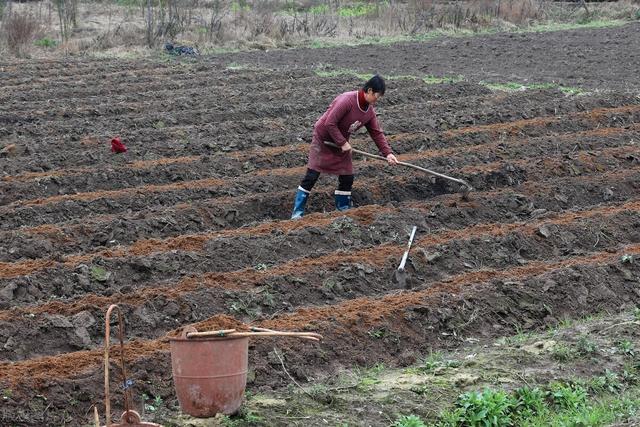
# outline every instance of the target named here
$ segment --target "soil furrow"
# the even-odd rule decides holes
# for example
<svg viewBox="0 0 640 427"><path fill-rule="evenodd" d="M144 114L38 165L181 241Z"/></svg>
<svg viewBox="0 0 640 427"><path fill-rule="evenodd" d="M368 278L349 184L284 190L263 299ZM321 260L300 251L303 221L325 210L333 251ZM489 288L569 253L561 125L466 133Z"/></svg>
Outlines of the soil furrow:
<svg viewBox="0 0 640 427"><path fill-rule="evenodd" d="M488 271L465 273L426 289L375 298L360 298L325 307L301 308L292 313L277 316L272 320L258 322L257 326L283 330L314 330L326 336L323 347L344 363L355 362L345 359L344 342L344 337L359 338L361 345L371 351L371 345L386 347L390 342L378 342L366 332L379 328L384 328L402 338L404 343L423 340L422 346L434 348L448 344L440 333L456 331L460 334L480 330L478 323L494 323L500 315L504 317L498 321L500 328L494 334L503 333L504 328L514 328L509 322L516 320L518 325L528 319L516 316L546 310L559 316L571 309L575 313L593 313L598 309L614 307L633 295L638 300L627 280L628 274L638 277L639 269L634 263L623 269L619 268L622 255L640 255L639 245L629 245L616 252L598 252L568 259L532 263L528 265L502 271ZM0 364L4 384L14 389L21 383L28 386L22 392L32 387L40 392L53 373L58 382L70 378L76 381L94 376L93 381L99 381L101 351L83 351L19 362ZM137 340L124 347L134 376L141 370L154 375L159 375L145 366L145 361L168 364L168 345L164 339L148 341ZM294 364L310 356L315 363L307 365L326 370L328 359L321 357L311 348L288 360ZM259 361L272 346L262 343L253 345L252 363L257 371L266 366ZM589 276L581 291L559 285L566 282L572 271L574 276ZM200 330L218 329L222 323L229 324L229 319L219 316L196 324ZM533 304L550 286L557 291L547 307L537 307ZM489 306L490 302L481 295L489 289L503 295L499 306ZM300 344L283 344L284 348L301 349ZM444 312L438 308L444 302L448 302L450 309ZM475 323L471 328L467 319L472 313ZM608 286L602 287L603 277L607 277ZM529 301L525 304L516 303L524 297Z"/></svg>
<svg viewBox="0 0 640 427"><path fill-rule="evenodd" d="M214 268L215 273L191 269L190 273L199 275L154 288L140 288L132 284L126 294L109 297L94 295L76 301L49 303L17 311L4 312L4 318L10 313L14 320L3 325L4 339L9 339L18 330L29 330L24 324L49 324L47 335L58 334L61 338L52 341L65 344L63 348L43 345L38 331L31 333L31 343L40 343L37 349L26 342L18 352L16 345L9 345L8 355L68 351L89 346L99 338L101 332L95 321L90 321L78 331L78 319L94 318L111 303L126 301L131 311L129 317L146 322L154 321L153 337L162 334L176 322L181 323L215 314L213 309L249 319L272 315L282 309L274 301L286 301L289 309L304 305L309 298L314 301L338 301L388 292L397 287L389 278L402 251L402 242L396 245L383 242L381 246L371 248L367 242L348 245L349 252L329 252L316 251L311 259L291 259L292 254L298 253L310 240L332 242L361 239L373 229L382 227L375 221L370 228L362 228L354 223L342 222L339 226L313 232L292 233L272 244L268 240L255 242L255 247L266 247L269 252L286 242L290 249L276 254L275 264L262 271L251 268L224 273L224 268ZM627 226L640 227L640 202L636 201L618 206L604 206L585 211L562 213L528 223L482 224L459 230L434 233L418 239L412 263L412 282L424 288L445 279L456 280L451 271L469 270L480 275L487 270L497 272L519 264L528 265L560 256L571 257L591 252L594 248L611 251L622 245L640 242L640 233L629 233ZM178 313L175 309L191 300L192 294L202 294L203 289L210 289L207 304ZM45 289L46 284L38 284L38 276L33 275L28 286L39 286L43 295L54 296L56 289ZM149 339L147 326L129 326L129 334ZM410 214L399 225L406 230L420 218L420 214L412 218ZM207 266L207 257L197 257L195 265ZM213 259L218 256L214 245L207 250ZM438 254L429 261L423 261L419 255ZM140 309L134 306L150 307L166 307L161 310ZM183 257L175 257L183 268L187 263ZM383 232L389 236L400 231L391 229ZM114 271L114 264L104 263L105 268ZM149 264L162 264L164 260L150 260ZM327 276L339 279L329 284L326 280ZM282 256L285 262L277 264L277 256ZM221 252L227 251L230 246L222 244ZM154 319L144 313L157 312ZM27 313L43 315L36 318L30 317ZM119 290L113 286L108 286L109 292ZM175 303L167 308L167 298ZM46 306L55 310L46 312L42 311ZM257 250L244 247L246 253ZM119 262L137 263L136 259ZM61 277L68 276L70 272L61 272ZM51 281L58 283L53 273ZM92 285L94 292L99 285ZM64 312L69 318L60 317Z"/></svg>
<svg viewBox="0 0 640 427"><path fill-rule="evenodd" d="M175 158L165 158L155 161L143 161L103 170L92 168L53 171L49 173L30 173L15 177L6 176L0 183L0 205L35 197L50 197L93 190L110 191L152 183L159 184L180 181L193 181L209 178L217 178L255 174L257 169L260 173L267 174L269 168L286 166L290 168L303 166L307 158L308 144L271 149L269 157L261 150L228 153L224 156L206 156ZM486 163L502 159L506 161L511 157L546 155L551 152L555 156L571 154L579 147L579 151L592 151L615 146L639 138L640 124L622 128L608 128L560 134L553 138L545 137L494 142L468 146L424 150L417 154L406 154L399 156L400 160L409 161L428 158L431 169L456 167L455 157L472 154L476 154L474 161L478 163ZM409 144L402 138L390 138L394 147L401 145L406 149ZM213 170L211 165L225 161L224 170ZM564 145L567 141L573 145ZM279 169L273 169L275 175ZM248 167L248 161L253 167Z"/></svg>

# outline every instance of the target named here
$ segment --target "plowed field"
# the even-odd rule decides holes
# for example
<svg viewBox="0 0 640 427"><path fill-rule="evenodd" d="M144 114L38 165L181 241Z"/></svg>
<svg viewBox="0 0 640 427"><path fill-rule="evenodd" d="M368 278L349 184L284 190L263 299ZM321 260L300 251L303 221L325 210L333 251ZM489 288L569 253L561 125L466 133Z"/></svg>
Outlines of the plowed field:
<svg viewBox="0 0 640 427"><path fill-rule="evenodd" d="M304 64L274 62L264 67L227 67L232 61L250 58L250 53L220 57L177 60L85 60L0 64L0 148L5 147L0 163L0 389L3 393L1 425L81 425L91 421L91 404L102 402L104 314L110 304L119 303L127 320L126 356L137 393L174 401L167 337L189 323L204 331L243 323L280 330L311 330L325 335L321 344L282 340L256 340L250 345L251 389L266 391L286 386L290 382L270 355L275 345L283 352L290 373L301 381L329 376L345 367L380 363L398 367L433 349L456 348L466 336L497 337L517 329L530 330L603 310L616 311L640 303L640 263L622 262L640 254L640 99L617 79L613 89L568 96L558 89L494 92L473 80L427 86L421 79L389 79L387 94L376 110L398 158L467 180L476 190L469 201L461 200L456 188L414 170L358 159L353 209L341 214L333 211L334 178L322 177L310 200L307 216L297 222L289 220L295 190L303 174L313 124L334 96L362 83L351 76L320 77ZM419 227L408 264L409 282L401 288L392 278L413 225ZM409 44L386 56L386 69L415 49ZM126 154L111 154L109 140L118 134L129 148ZM354 139L356 147L374 152L374 145L365 134ZM119 413L121 393L114 391L114 417ZM365 47L358 51L362 62L371 60ZM611 64L604 59L599 66L603 75ZM526 75L522 66L512 74Z"/></svg>

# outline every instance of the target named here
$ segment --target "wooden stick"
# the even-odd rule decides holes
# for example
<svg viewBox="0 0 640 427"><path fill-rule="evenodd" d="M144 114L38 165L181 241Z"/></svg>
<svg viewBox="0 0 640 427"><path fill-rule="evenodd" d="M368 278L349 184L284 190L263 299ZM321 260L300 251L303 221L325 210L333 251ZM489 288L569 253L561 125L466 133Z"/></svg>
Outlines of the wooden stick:
<svg viewBox="0 0 640 427"><path fill-rule="evenodd" d="M187 338L200 337L207 337L214 336L223 337L233 333L236 332L236 329L228 329L226 330L209 331L201 332L190 332L186 334Z"/></svg>
<svg viewBox="0 0 640 427"><path fill-rule="evenodd" d="M276 331L272 332L236 332L228 335L228 337L260 337L281 336L296 337L315 341L319 341L323 338L317 334L311 334L291 332L281 332Z"/></svg>
<svg viewBox="0 0 640 427"><path fill-rule="evenodd" d="M288 332L284 331L282 332L291 333L302 334L312 336L320 339L324 338L320 334L313 332L309 332L305 331L301 332ZM274 330L265 328L255 327L251 327L252 332L253 331L260 332L281 332Z"/></svg>
<svg viewBox="0 0 640 427"><path fill-rule="evenodd" d="M473 188L464 180L455 178L412 164L400 161L398 161L397 164L419 170L427 173L433 176L439 177L446 180L457 183L464 187L469 191ZM353 148L350 150L355 153L360 154L367 157L385 161L388 161L385 157L373 154ZM324 145L330 146L334 148L341 148L336 144L328 141L324 141Z"/></svg>

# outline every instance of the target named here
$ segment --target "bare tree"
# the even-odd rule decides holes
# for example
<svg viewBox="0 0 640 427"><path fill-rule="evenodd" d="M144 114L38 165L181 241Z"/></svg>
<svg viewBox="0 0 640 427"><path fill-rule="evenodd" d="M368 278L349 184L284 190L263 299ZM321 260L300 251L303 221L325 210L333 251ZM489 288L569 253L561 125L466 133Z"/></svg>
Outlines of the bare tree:
<svg viewBox="0 0 640 427"><path fill-rule="evenodd" d="M73 29L77 28L77 20L78 0L53 0L58 13L61 39L65 42L68 40Z"/></svg>

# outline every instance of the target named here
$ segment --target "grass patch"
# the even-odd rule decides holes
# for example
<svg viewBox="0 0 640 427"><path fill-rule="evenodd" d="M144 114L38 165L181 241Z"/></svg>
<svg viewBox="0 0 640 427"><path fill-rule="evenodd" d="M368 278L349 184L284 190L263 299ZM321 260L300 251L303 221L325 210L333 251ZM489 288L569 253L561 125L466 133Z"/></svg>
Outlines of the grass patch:
<svg viewBox="0 0 640 427"><path fill-rule="evenodd" d="M368 36L355 39L345 39L341 40L329 39L315 39L310 42L309 47L314 48L328 48L350 46L371 45L388 45L406 42L425 42L444 37L462 38L486 35L500 33L525 33L561 31L579 29L594 29L621 26L629 23L629 21L619 20L603 20L605 19L579 23L550 23L538 24L527 27L511 29L506 30L502 28L490 27L474 30L462 28L450 29L438 29L413 35Z"/></svg>
<svg viewBox="0 0 640 427"><path fill-rule="evenodd" d="M422 80L424 83L429 85L438 84L456 83L464 80L464 76L460 75L452 76L438 76L428 75L424 76L408 75L389 75L384 78L389 81L406 80ZM343 76L352 76L362 80L368 80L371 76L368 74L359 73L358 71L350 69L332 69L328 66L318 66L314 71L318 76L328 78Z"/></svg>
<svg viewBox="0 0 640 427"><path fill-rule="evenodd" d="M39 47L46 48L53 48L57 47L58 43L56 40L45 37L34 41L34 45Z"/></svg>
<svg viewBox="0 0 640 427"><path fill-rule="evenodd" d="M352 5L340 7L337 12L338 16L345 18L352 17L356 17L363 16L367 15L371 13L376 9L376 5L373 3L357 3Z"/></svg>
<svg viewBox="0 0 640 427"><path fill-rule="evenodd" d="M227 65L226 69L229 70L237 71L242 70L248 70L252 68L248 65L233 62L228 65Z"/></svg>
<svg viewBox="0 0 640 427"><path fill-rule="evenodd" d="M628 23L628 21L620 20L612 20L602 19L600 20L594 20L582 22L566 23L550 23L538 24L516 31L519 32L546 32L561 31L577 29L585 29L594 28L592 29L620 26Z"/></svg>
<svg viewBox="0 0 640 427"><path fill-rule="evenodd" d="M579 384L554 382L544 389L539 388L523 387L510 393L500 390L485 389L481 392L469 392L459 395L452 409L443 412L435 425L439 427L468 426L507 426L514 425L531 427L536 426L596 426L619 421L627 421L640 414L640 391L636 386L619 395L619 388L607 388L605 393L596 393L590 398L585 387Z"/></svg>
<svg viewBox="0 0 640 427"><path fill-rule="evenodd" d="M439 76L428 75L422 78L425 83L430 85L434 84L455 83L464 80L464 77L460 75L454 76L443 76L439 77Z"/></svg>
<svg viewBox="0 0 640 427"><path fill-rule="evenodd" d="M314 70L317 76L328 78L336 77L341 76L352 76L364 81L368 80L371 76L370 74L366 74L360 73L354 70L348 69L338 69L332 70L324 68L318 68Z"/></svg>
<svg viewBox="0 0 640 427"><path fill-rule="evenodd" d="M576 87L567 87L552 83L540 83L524 84L515 82L497 83L480 82L479 83L492 90L497 91L513 92L518 91L534 90L557 89L568 95L576 95L584 93L585 91Z"/></svg>

